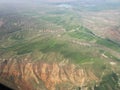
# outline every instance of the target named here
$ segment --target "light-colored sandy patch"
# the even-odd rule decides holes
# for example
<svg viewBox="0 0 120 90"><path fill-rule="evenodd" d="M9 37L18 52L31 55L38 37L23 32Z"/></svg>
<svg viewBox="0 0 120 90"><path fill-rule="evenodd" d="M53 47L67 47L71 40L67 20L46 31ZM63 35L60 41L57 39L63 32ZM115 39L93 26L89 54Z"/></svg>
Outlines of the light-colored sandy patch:
<svg viewBox="0 0 120 90"><path fill-rule="evenodd" d="M116 65L116 63L114 62L110 62L111 65Z"/></svg>
<svg viewBox="0 0 120 90"><path fill-rule="evenodd" d="M109 57L104 54L102 54L103 57L107 58Z"/></svg>

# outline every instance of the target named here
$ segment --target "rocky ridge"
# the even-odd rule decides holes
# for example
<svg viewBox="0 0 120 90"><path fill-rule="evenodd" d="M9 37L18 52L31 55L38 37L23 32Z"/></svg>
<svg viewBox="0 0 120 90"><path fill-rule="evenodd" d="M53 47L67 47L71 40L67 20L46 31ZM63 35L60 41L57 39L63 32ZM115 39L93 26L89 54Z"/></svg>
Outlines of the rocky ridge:
<svg viewBox="0 0 120 90"><path fill-rule="evenodd" d="M26 60L21 60L11 59L7 60L3 59L4 60L0 60L0 80L2 84L3 82L6 86L9 83L13 89L22 90L42 90L57 90L57 89L57 85L64 83L70 83L74 88L74 86L79 87L81 88L86 86L92 81L98 82L99 80L93 72L89 69L87 69L87 70L81 67L77 66L73 64L67 63L63 64L63 63L54 63L38 62L33 62L29 60L25 59ZM59 90L64 90L61 86L61 89L58 89Z"/></svg>

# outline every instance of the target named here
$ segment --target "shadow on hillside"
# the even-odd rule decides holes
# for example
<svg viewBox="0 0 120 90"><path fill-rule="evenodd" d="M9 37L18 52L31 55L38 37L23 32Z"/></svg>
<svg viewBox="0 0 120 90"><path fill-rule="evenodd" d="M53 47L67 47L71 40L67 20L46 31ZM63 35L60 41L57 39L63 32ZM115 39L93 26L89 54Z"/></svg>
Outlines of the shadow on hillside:
<svg viewBox="0 0 120 90"><path fill-rule="evenodd" d="M14 90L12 89L11 89L8 87L2 84L0 84L0 90Z"/></svg>

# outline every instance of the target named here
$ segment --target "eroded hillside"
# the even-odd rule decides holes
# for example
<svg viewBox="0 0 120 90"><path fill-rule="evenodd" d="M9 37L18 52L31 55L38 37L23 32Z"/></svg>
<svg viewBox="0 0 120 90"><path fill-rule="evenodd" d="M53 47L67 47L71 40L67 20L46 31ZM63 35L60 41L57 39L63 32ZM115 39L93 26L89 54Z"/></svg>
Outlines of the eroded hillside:
<svg viewBox="0 0 120 90"><path fill-rule="evenodd" d="M74 64L66 63L55 63L55 62L50 64L43 62L34 62L34 63L26 59L17 61L18 60L12 59L8 59L10 60L2 60L0 66L1 70L0 71L1 78L4 84L10 83L11 87L15 88L13 89L26 90L26 89L33 90L45 90L43 89L55 90L60 88L60 90L69 90L68 87L69 86L63 86L63 88L60 84L64 83L72 85L69 88L79 87L81 88L85 86L86 86L92 82L98 82L99 80L99 78L89 69L88 71L87 69L76 66ZM43 86L44 84L44 88Z"/></svg>

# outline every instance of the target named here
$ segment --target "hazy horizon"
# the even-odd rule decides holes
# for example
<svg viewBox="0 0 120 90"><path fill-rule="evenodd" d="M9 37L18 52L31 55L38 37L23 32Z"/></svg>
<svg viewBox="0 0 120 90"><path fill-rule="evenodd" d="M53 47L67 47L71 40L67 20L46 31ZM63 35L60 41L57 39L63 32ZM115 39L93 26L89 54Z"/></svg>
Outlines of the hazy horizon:
<svg viewBox="0 0 120 90"><path fill-rule="evenodd" d="M69 2L73 1L76 2L74 1L81 2L120 2L120 0L0 0L0 4L1 2L4 3L2 2L7 3L11 3L18 2L16 3L21 2Z"/></svg>

